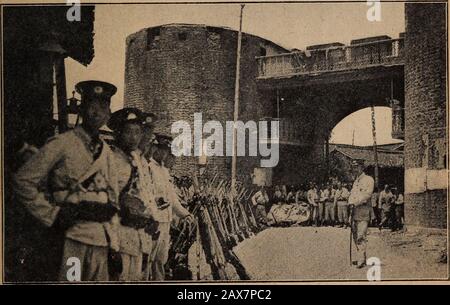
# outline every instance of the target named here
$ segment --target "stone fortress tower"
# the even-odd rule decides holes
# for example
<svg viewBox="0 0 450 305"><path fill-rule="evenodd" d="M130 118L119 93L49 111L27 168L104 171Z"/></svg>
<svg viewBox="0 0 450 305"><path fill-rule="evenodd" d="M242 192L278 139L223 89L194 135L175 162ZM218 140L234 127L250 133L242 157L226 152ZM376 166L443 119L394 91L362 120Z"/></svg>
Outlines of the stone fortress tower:
<svg viewBox="0 0 450 305"><path fill-rule="evenodd" d="M236 58L238 33L231 29L201 25L179 24L169 24L144 29L127 37L126 42L125 93L125 106L137 107L143 110L155 113L159 118L157 131L170 134L172 123L183 119L193 125L194 113L202 113L203 123L210 120L220 121L225 127L225 121L233 121ZM241 57L240 106L239 119L245 122L249 120L259 120L272 115L272 102L264 98L258 98L256 83L258 68L255 57L289 52L273 42L243 32ZM174 167L175 174L189 175L199 168L199 157L179 157ZM238 178L251 182L250 174L259 163L258 157L238 157ZM231 157L208 157L207 166L216 170L222 178L231 176Z"/></svg>

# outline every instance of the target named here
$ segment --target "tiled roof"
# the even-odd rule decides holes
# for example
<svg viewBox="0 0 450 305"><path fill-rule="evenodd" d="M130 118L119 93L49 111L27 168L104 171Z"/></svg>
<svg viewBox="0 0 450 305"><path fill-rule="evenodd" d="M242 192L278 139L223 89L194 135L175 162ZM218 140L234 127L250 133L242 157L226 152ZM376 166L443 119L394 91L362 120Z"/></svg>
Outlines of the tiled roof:
<svg viewBox="0 0 450 305"><path fill-rule="evenodd" d="M45 42L52 44L58 43L68 56L84 65L88 65L92 60L94 56L94 30L95 6L91 5L84 5L80 6L81 10L80 21L68 21L67 16L68 11L71 7L63 5L63 6L19 6L5 7L6 16L4 25L15 39L8 41L11 49L40 49L45 46Z"/></svg>
<svg viewBox="0 0 450 305"><path fill-rule="evenodd" d="M330 153L337 152L342 154L351 159L358 160L364 160L365 165L374 165L374 153L372 147L360 147L348 145L330 145ZM381 167L403 167L404 165L403 152L399 151L395 151L380 150L378 153L378 165Z"/></svg>

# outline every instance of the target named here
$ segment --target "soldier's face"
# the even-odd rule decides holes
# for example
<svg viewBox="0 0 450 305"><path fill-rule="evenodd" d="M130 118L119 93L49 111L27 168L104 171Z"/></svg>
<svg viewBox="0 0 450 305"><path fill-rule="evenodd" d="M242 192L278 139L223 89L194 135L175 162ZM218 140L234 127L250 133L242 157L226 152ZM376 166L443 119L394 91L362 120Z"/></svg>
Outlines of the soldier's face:
<svg viewBox="0 0 450 305"><path fill-rule="evenodd" d="M363 171L363 166L359 165L356 166L354 166L353 169L353 171L356 179L359 175L361 175Z"/></svg>
<svg viewBox="0 0 450 305"><path fill-rule="evenodd" d="M98 101L92 101L87 104L82 115L83 117L83 124L93 130L98 130L108 122L110 115L110 110L109 105L107 102L96 100Z"/></svg>
<svg viewBox="0 0 450 305"><path fill-rule="evenodd" d="M167 154L167 156L164 161L165 163L166 168L172 169L171 168L174 166L175 162L175 157L173 155Z"/></svg>
<svg viewBox="0 0 450 305"><path fill-rule="evenodd" d="M165 162L166 162L166 160L168 153L165 149L161 148L159 148L154 152L153 157L158 163Z"/></svg>
<svg viewBox="0 0 450 305"><path fill-rule="evenodd" d="M154 137L153 131L153 127L148 127L148 126L143 128L143 132L141 141L140 146L141 149L144 150L149 148L150 147Z"/></svg>
<svg viewBox="0 0 450 305"><path fill-rule="evenodd" d="M132 124L128 123L130 124L125 124L119 135L119 140L121 147L125 149L125 150L132 151L137 149L142 139L142 128L140 125L136 124Z"/></svg>

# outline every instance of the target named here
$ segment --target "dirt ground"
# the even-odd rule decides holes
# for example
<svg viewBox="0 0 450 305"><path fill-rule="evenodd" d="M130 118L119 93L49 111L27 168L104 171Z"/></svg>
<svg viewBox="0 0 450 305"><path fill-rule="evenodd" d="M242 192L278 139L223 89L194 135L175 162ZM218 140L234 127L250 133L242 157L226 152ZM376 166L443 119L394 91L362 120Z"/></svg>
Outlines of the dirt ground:
<svg viewBox="0 0 450 305"><path fill-rule="evenodd" d="M270 228L249 239L245 240L234 249L253 280L367 280L367 268L358 269L349 265L349 229L326 227L290 227L288 228ZM409 228L407 232L395 233L385 230L381 232L374 228L369 228L367 253L368 257L378 257L381 262L381 280L418 279L438 279L447 278L446 243L446 230L429 230Z"/></svg>

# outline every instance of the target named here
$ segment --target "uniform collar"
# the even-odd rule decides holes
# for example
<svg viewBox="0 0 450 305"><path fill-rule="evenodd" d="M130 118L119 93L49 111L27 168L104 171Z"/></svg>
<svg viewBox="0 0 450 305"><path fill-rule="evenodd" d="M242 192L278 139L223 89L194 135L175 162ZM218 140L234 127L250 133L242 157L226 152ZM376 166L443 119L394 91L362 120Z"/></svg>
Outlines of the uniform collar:
<svg viewBox="0 0 450 305"><path fill-rule="evenodd" d="M134 153L132 152L136 152L139 157L140 155L140 150L136 150L129 153L127 153L119 147L117 145L115 146L114 147L114 151L118 153L123 157L127 159L131 159L133 158L132 154Z"/></svg>
<svg viewBox="0 0 450 305"><path fill-rule="evenodd" d="M365 176L365 173L363 172L358 176L357 180L359 180Z"/></svg>
<svg viewBox="0 0 450 305"><path fill-rule="evenodd" d="M78 126L73 129L74 132L85 144L90 145L93 139L92 138L81 126Z"/></svg>
<svg viewBox="0 0 450 305"><path fill-rule="evenodd" d="M102 142L104 141L99 138L94 138L85 131L81 126L76 126L73 130L75 134L82 142L85 146L85 148L93 154L95 160L96 159L97 159L101 152L103 148L104 143Z"/></svg>

